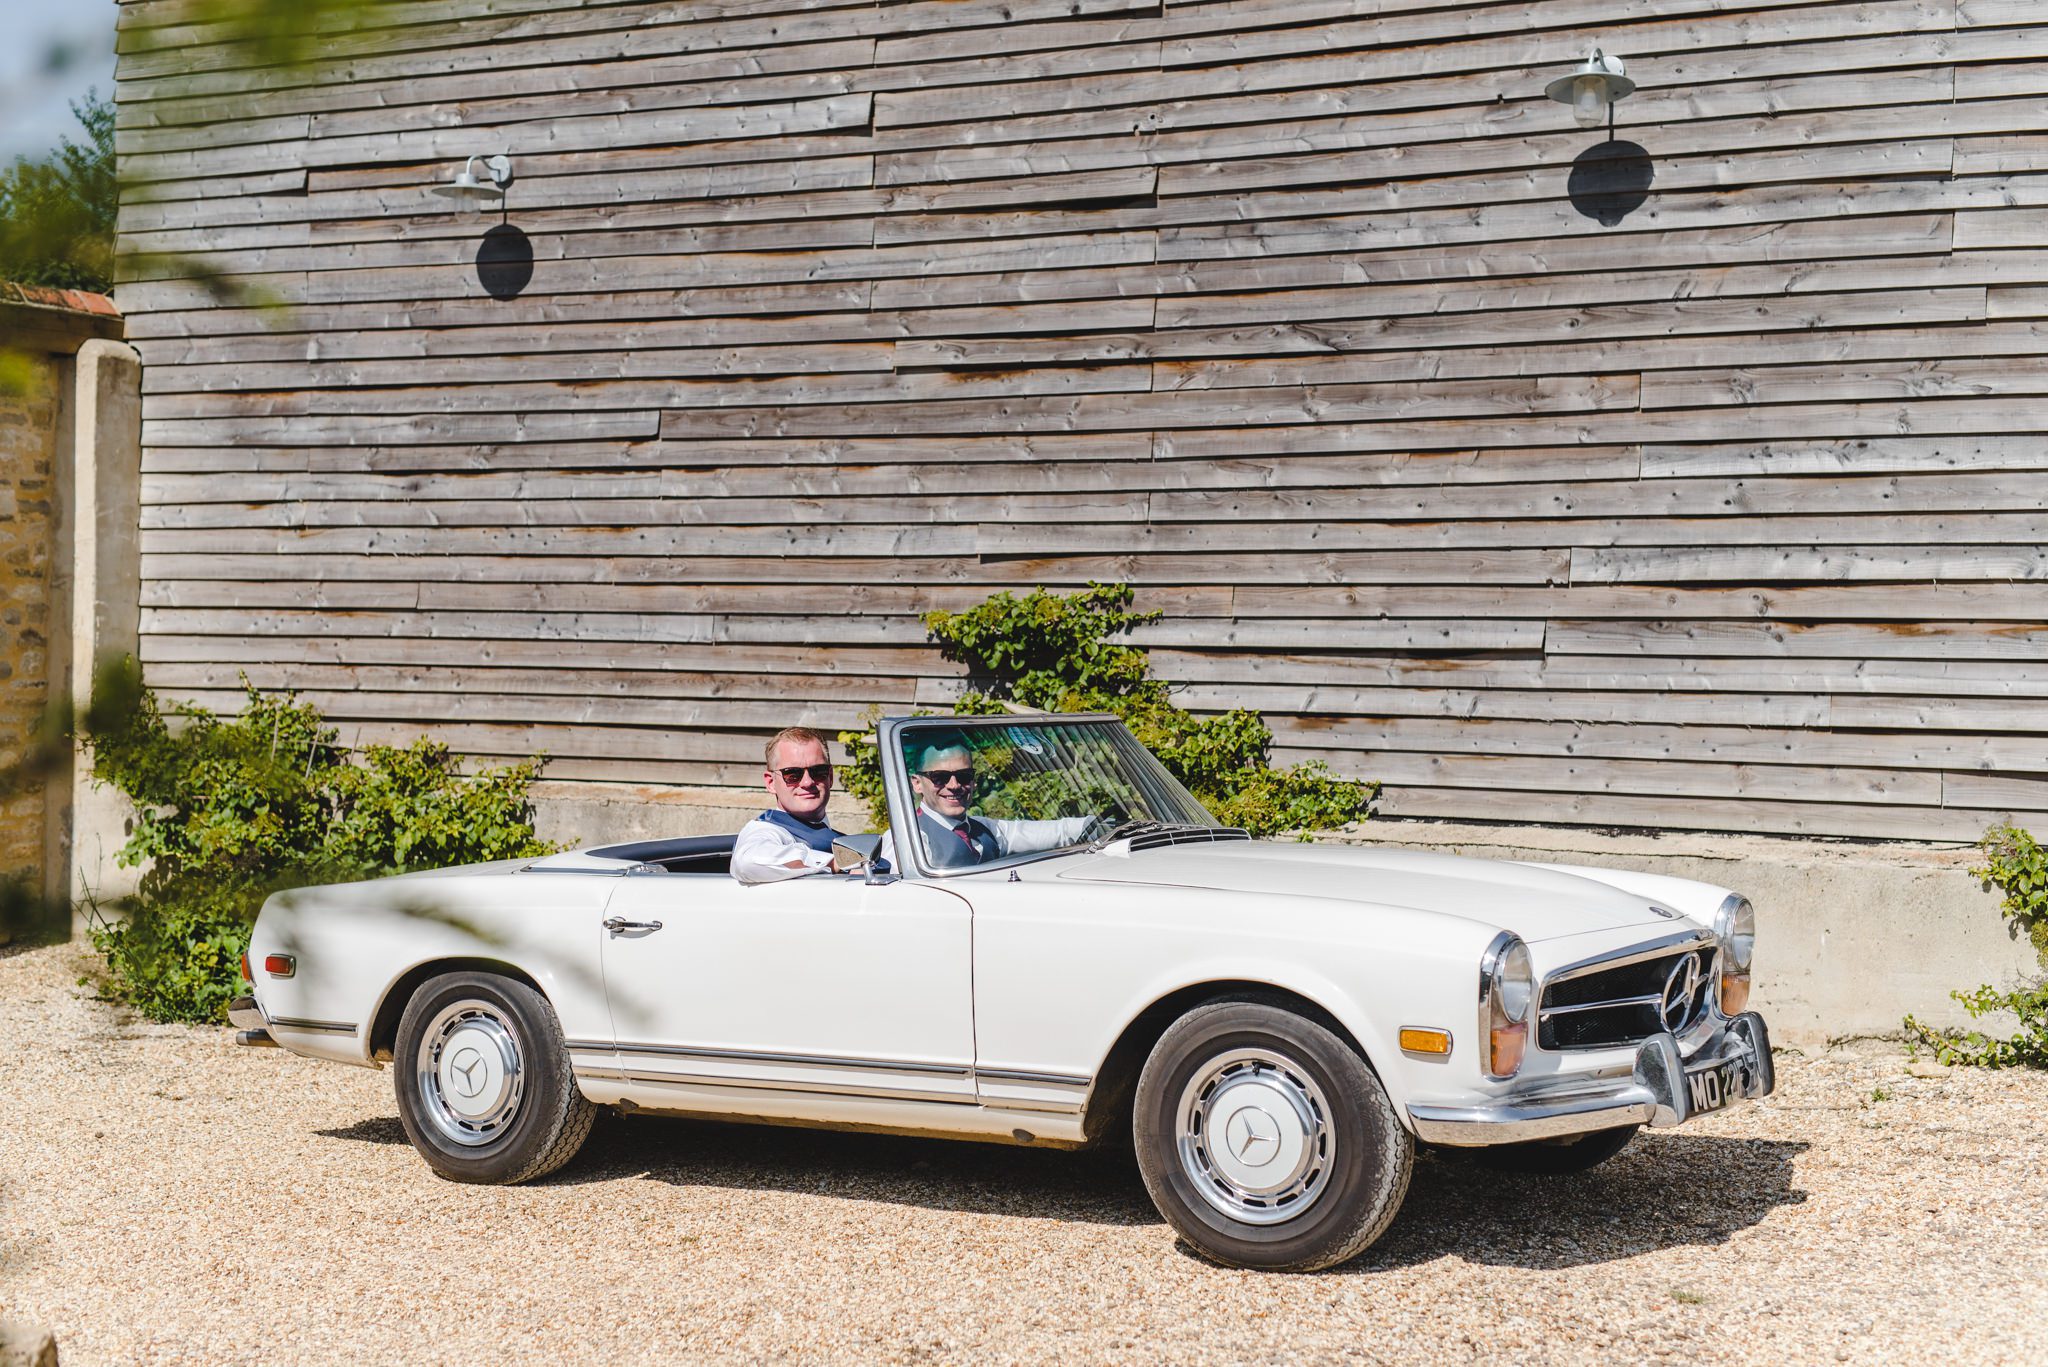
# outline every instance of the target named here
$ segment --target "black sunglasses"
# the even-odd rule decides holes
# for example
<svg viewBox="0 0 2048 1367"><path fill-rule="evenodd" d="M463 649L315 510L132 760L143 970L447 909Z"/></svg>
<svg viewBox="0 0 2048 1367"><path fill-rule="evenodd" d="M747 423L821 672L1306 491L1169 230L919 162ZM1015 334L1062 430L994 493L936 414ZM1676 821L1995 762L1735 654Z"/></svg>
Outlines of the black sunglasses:
<svg viewBox="0 0 2048 1367"><path fill-rule="evenodd" d="M783 767L778 770L781 778L786 785L794 785L807 775L815 782L825 782L832 778L834 771L833 764L829 763L806 766Z"/></svg>
<svg viewBox="0 0 2048 1367"><path fill-rule="evenodd" d="M944 788L953 782L961 786L973 786L975 782L975 772L971 767L962 769L939 769L920 771L922 776L936 788Z"/></svg>

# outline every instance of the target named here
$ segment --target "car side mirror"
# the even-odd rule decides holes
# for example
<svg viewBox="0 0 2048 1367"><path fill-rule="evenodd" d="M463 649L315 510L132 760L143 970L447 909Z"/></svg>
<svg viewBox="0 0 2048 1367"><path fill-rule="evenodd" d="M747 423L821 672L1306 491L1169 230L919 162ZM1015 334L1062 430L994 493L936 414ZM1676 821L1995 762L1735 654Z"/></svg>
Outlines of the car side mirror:
<svg viewBox="0 0 2048 1367"><path fill-rule="evenodd" d="M833 872L841 873L866 872L869 884L885 881L877 867L881 862L882 837L878 834L864 833L834 837L831 850Z"/></svg>

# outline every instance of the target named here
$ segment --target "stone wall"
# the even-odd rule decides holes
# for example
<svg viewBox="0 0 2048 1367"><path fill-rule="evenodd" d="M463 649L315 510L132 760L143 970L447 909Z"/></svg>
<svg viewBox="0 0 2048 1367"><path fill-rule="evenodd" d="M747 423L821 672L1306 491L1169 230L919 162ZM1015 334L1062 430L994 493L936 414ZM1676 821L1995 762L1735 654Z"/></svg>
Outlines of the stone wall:
<svg viewBox="0 0 2048 1367"><path fill-rule="evenodd" d="M49 702L56 528L55 491L61 361L42 355L15 352L0 390L0 775L21 763L37 722ZM48 800L42 783L0 786L0 877L26 873L40 884L44 873Z"/></svg>
<svg viewBox="0 0 2048 1367"><path fill-rule="evenodd" d="M22 767L39 722L52 703L71 697L75 647L133 651L132 635L119 634L136 610L108 611L101 599L134 597L132 565L125 577L88 565L88 596L77 594L79 548L106 546L132 563L134 533L96 528L109 517L106 483L124 481L129 500L111 499L114 522L133 523L132 488L139 476L139 435L130 412L139 406L139 370L120 338L123 319L109 298L80 291L0 284L0 878L27 876L31 891L54 906L68 896L73 798L70 772L34 772ZM90 610L82 634L72 620L81 601ZM80 516L95 523L81 539Z"/></svg>

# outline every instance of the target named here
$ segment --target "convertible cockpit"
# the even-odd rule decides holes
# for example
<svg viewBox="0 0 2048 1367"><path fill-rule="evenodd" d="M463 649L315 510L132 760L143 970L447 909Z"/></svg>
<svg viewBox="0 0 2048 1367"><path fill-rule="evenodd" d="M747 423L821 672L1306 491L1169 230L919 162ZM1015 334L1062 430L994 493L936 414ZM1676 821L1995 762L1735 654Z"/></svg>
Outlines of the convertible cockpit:
<svg viewBox="0 0 2048 1367"><path fill-rule="evenodd" d="M669 873L729 875L731 854L736 841L736 835L714 835L641 841L591 849L586 853L599 859L628 861L635 864L657 866Z"/></svg>

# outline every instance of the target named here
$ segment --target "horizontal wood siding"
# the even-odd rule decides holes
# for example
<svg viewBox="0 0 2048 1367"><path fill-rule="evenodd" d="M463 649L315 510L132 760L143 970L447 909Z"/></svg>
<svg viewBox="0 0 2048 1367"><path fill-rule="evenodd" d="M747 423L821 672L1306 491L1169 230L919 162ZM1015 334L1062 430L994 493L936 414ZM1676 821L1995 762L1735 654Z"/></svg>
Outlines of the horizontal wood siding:
<svg viewBox="0 0 2048 1367"><path fill-rule="evenodd" d="M2048 15L2035 0L701 0L413 0L327 32L318 68L259 67L189 0L125 0L119 87L128 334L145 358L144 657L149 680L169 694L232 710L241 684L298 689L363 742L433 731L483 758L547 751L556 777L753 786L759 735L787 723L849 728L866 709L944 708L965 684L926 642L918 614L1011 590L1128 580L1165 619L1137 635L1193 708L1262 708L1279 755L1386 781L1384 810L1401 816L1965 840L1996 819L2048 820ZM499 299L480 280L481 220L426 193L465 157L504 151L519 173L504 214L532 251L530 282ZM1598 43L1642 84L1616 112L1649 183L1631 197L1598 177L1608 147L1541 91Z"/></svg>

